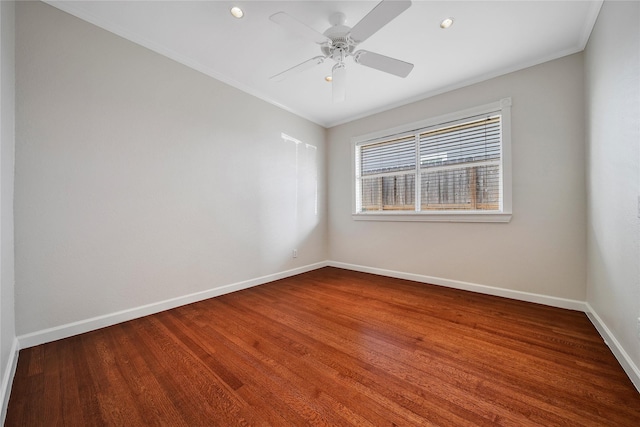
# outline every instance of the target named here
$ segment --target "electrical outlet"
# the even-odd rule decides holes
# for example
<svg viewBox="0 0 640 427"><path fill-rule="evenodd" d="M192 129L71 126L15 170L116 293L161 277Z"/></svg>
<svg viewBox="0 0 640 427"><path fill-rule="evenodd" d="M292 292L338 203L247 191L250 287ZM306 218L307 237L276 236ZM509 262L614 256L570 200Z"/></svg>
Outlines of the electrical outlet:
<svg viewBox="0 0 640 427"><path fill-rule="evenodd" d="M293 249L292 254L292 258L296 258L298 257L298 253L297 249Z"/></svg>

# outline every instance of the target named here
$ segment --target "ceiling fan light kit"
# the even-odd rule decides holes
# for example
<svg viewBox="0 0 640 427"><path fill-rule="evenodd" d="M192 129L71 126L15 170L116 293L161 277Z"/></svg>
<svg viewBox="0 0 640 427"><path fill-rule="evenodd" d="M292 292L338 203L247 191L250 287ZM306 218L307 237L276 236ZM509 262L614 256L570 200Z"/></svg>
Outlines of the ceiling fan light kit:
<svg viewBox="0 0 640 427"><path fill-rule="evenodd" d="M346 98L346 58L352 57L355 63L375 69L404 78L413 70L413 64L372 52L361 50L355 51L356 46L367 39L411 6L411 1L406 0L402 1L383 0L352 28L346 25L346 16L342 13L335 13L329 17L330 28L322 34L284 12L278 12L269 18L286 29L320 45L323 56L317 56L271 77L275 81L281 81L290 75L298 73L323 63L327 59L332 59L335 63L332 69L332 96L334 102L343 102Z"/></svg>
<svg viewBox="0 0 640 427"><path fill-rule="evenodd" d="M345 100L346 96L346 69L345 64L341 62L334 65L332 69L332 97L334 102L341 102Z"/></svg>

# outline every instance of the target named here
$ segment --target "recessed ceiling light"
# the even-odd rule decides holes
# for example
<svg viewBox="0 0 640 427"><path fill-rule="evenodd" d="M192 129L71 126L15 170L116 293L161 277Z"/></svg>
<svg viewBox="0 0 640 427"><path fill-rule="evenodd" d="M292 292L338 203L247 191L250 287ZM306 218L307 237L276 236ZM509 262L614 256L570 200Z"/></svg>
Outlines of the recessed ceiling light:
<svg viewBox="0 0 640 427"><path fill-rule="evenodd" d="M240 19L241 18L244 16L244 13L241 8L235 6L230 9L230 13L236 18Z"/></svg>
<svg viewBox="0 0 640 427"><path fill-rule="evenodd" d="M324 81L330 82L332 81L332 77L331 75L327 75L324 79L326 80Z"/></svg>
<svg viewBox="0 0 640 427"><path fill-rule="evenodd" d="M452 26L453 22L454 22L453 18L447 18L443 20L442 20L440 24L440 26L442 29L446 29Z"/></svg>

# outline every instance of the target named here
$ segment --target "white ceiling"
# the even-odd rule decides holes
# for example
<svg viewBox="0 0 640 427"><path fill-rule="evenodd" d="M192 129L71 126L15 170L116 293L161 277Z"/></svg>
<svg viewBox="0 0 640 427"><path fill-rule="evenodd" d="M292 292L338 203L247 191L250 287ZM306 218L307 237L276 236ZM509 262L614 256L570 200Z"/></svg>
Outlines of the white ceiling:
<svg viewBox="0 0 640 427"><path fill-rule="evenodd" d="M347 18L346 25L353 26L377 5L378 1L47 1L51 5L317 123L328 127L400 105L583 50L603 1L414 1L411 7L357 47L415 64L413 71L404 79L356 64L350 58L347 63L347 101L340 103L332 103L331 84L324 81L324 76L331 73L332 60L280 82L272 81L269 77L320 54L320 46L295 35L269 20L269 16L283 10L321 33L330 26L328 19L333 12L343 12ZM241 6L246 14L242 19L233 18L228 10L234 5ZM456 21L450 29L442 30L438 24L445 17L453 17Z"/></svg>

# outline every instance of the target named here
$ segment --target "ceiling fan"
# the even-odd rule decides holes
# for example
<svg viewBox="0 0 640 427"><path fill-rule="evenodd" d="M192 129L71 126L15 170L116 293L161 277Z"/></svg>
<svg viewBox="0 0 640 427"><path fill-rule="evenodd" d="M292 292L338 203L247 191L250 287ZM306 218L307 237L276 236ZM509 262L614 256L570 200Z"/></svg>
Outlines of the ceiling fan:
<svg viewBox="0 0 640 427"><path fill-rule="evenodd" d="M326 59L331 59L336 62L332 69L332 94L334 102L340 102L345 100L346 90L346 58L352 57L356 63L404 78L410 73L415 65L400 60L365 50L355 51L356 46L367 39L411 6L411 1L383 0L352 28L345 25L346 19L345 15L341 13L336 13L331 16L329 21L332 26L322 34L283 11L270 16L270 20L280 25L293 33L319 44L322 54L310 59L271 77L272 80L280 81L291 75L311 68L317 65L324 63Z"/></svg>

